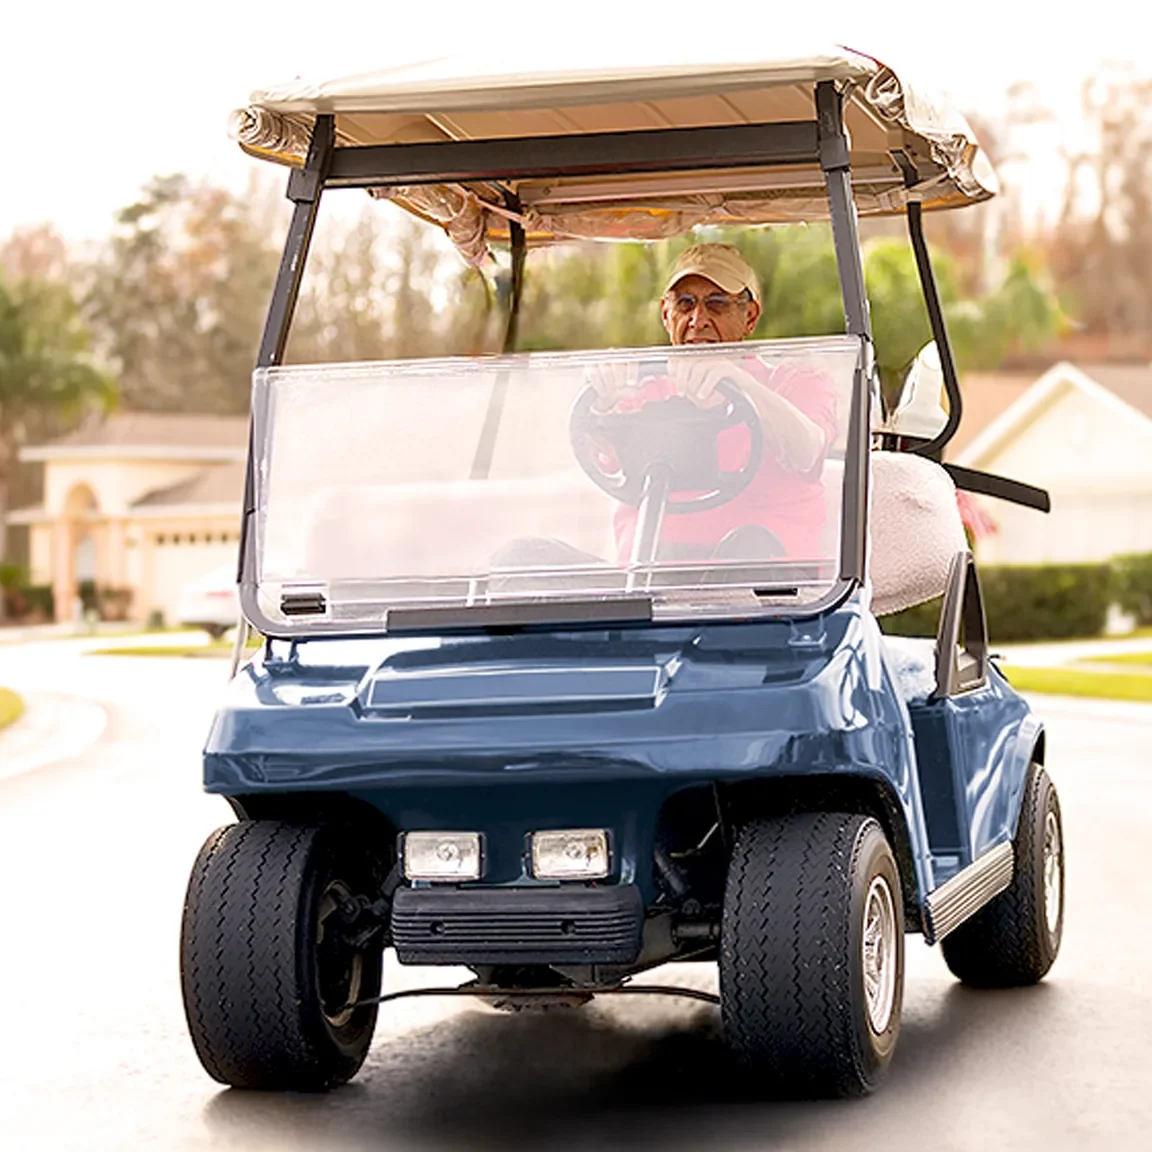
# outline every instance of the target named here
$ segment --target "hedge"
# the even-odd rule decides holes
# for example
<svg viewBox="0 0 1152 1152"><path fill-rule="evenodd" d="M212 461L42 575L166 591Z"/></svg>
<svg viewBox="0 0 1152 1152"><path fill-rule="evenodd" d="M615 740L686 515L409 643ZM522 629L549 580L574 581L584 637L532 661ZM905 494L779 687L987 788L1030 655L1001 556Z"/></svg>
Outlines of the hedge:
<svg viewBox="0 0 1152 1152"><path fill-rule="evenodd" d="M11 619L31 618L49 620L54 619L54 593L51 585L23 585L3 589L5 613Z"/></svg>
<svg viewBox="0 0 1152 1152"><path fill-rule="evenodd" d="M1115 557L1112 562L1115 582L1115 598L1120 610L1134 618L1138 625L1152 625L1152 554L1130 554Z"/></svg>
<svg viewBox="0 0 1152 1152"><path fill-rule="evenodd" d="M1099 635L1104 629L1109 606L1114 600L1115 580L1112 566L1106 563L1026 566L984 566L979 569L990 640L994 642L1075 638ZM935 634L940 611L940 601L936 600L881 619L882 630L889 634L926 636Z"/></svg>

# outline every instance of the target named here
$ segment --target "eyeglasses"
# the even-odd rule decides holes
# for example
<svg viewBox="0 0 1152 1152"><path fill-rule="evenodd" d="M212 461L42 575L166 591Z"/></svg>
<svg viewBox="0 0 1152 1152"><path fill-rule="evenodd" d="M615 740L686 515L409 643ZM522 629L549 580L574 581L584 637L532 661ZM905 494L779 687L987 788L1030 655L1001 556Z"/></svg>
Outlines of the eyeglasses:
<svg viewBox="0 0 1152 1152"><path fill-rule="evenodd" d="M751 298L748 290L744 289L738 294L734 296L723 293L712 293L702 298L704 306L710 315L718 317L727 315L734 306L747 304ZM670 295L669 299L673 308L678 314L686 316L695 311L701 301L700 297L692 293L683 292Z"/></svg>

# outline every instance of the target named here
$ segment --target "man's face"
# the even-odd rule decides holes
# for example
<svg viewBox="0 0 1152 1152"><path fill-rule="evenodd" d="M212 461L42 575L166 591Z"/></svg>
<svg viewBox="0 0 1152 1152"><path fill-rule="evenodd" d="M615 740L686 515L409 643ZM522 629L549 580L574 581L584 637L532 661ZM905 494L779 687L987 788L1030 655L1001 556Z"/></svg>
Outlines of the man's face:
<svg viewBox="0 0 1152 1152"><path fill-rule="evenodd" d="M673 345L731 342L742 340L752 333L760 314L760 305L754 300L743 301L726 293L714 283L702 276L693 274L682 277L661 300L663 322Z"/></svg>

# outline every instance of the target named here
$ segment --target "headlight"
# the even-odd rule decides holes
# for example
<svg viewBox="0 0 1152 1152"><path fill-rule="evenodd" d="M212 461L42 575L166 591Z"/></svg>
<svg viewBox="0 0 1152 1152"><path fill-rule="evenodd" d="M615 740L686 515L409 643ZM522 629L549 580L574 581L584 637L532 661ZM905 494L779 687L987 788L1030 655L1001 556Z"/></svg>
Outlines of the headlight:
<svg viewBox="0 0 1152 1152"><path fill-rule="evenodd" d="M481 875L481 846L479 833L443 832L409 832L403 838L403 868L406 879L431 881L476 880Z"/></svg>
<svg viewBox="0 0 1152 1152"><path fill-rule="evenodd" d="M606 830L577 829L535 832L531 838L532 871L535 877L545 879L589 879L606 877L609 873L609 860L607 834Z"/></svg>

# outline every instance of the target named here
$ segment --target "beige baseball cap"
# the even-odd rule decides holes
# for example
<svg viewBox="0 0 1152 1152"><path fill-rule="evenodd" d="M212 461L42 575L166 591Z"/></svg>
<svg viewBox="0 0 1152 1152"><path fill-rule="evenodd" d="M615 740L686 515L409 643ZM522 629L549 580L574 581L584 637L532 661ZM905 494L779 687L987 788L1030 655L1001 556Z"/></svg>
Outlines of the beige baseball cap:
<svg viewBox="0 0 1152 1152"><path fill-rule="evenodd" d="M735 246L723 243L702 243L686 249L676 260L663 292L669 292L679 280L690 275L698 275L710 280L725 292L735 295L747 288L754 300L760 303L760 291L756 274Z"/></svg>

